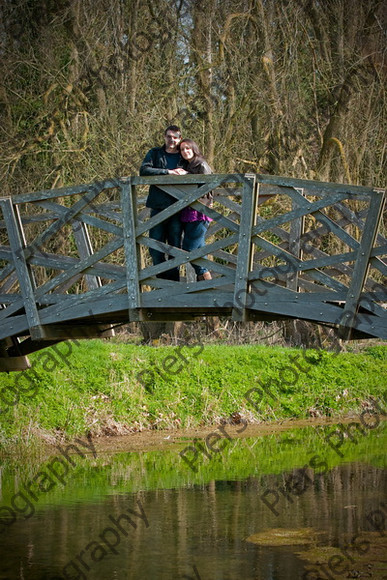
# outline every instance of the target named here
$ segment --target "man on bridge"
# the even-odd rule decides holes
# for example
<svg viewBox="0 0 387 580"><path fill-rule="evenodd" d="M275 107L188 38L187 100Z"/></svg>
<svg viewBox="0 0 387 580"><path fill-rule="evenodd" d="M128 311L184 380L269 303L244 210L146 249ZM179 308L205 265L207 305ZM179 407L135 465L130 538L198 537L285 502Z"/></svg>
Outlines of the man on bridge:
<svg viewBox="0 0 387 580"><path fill-rule="evenodd" d="M181 155L178 147L181 139L181 132L179 127L175 125L171 125L164 131L164 138L165 144L161 147L155 147L148 151L140 167L140 176L163 175L183 175L188 172L182 168L184 161ZM182 222L180 221L179 214L176 214L159 224L149 229L149 237L160 242L167 243L178 248L181 248L182 226ZM150 216L151 218L174 203L175 199L155 185L151 185L146 203L146 207L151 209ZM150 254L154 265L158 265L166 260L165 253L150 247ZM179 268L174 268L158 275L158 277L179 282Z"/></svg>

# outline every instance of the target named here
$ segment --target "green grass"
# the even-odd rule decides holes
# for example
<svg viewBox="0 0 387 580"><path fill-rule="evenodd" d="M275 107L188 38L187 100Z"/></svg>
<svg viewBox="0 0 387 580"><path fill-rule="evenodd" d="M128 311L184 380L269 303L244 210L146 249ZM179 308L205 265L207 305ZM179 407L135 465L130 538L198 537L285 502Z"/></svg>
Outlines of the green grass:
<svg viewBox="0 0 387 580"><path fill-rule="evenodd" d="M333 353L311 350L305 351L275 347L206 345L203 349L196 345L181 347L153 347L98 340L86 340L71 345L72 351L68 357L69 343L56 345L64 356L62 361L51 348L29 356L33 368L23 373L0 374L0 388L2 412L0 416L0 448L6 449L11 444L30 443L37 438L61 435L70 438L83 435L89 431L96 435L122 433L143 429L181 428L213 424L237 411L250 422L319 416L340 417L361 412L368 400L377 399L385 409L387 374L387 346L366 347L361 353ZM245 398L246 390L268 385L273 396L253 394L254 408ZM13 402L20 395L19 403L8 405L3 401ZM15 380L19 386L15 394ZM141 382L139 374L145 371Z"/></svg>

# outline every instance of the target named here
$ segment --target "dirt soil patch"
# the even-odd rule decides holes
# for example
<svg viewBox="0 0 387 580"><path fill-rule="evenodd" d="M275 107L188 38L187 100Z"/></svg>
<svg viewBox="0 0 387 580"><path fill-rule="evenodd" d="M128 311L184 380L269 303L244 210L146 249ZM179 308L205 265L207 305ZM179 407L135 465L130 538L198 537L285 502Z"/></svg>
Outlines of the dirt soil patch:
<svg viewBox="0 0 387 580"><path fill-rule="evenodd" d="M185 445L194 438L205 439L209 434L217 429L217 425L188 429L153 431L145 431L133 433L129 435L97 438L93 440L97 453L137 452L141 451L160 450ZM358 420L353 418L339 419L322 419L288 420L268 423L254 424L249 425L243 430L244 425L224 425L224 428L232 438L240 438L259 437L279 433L290 429L308 427L314 427L322 425L333 425L339 423L349 423ZM237 432L244 430L241 434Z"/></svg>

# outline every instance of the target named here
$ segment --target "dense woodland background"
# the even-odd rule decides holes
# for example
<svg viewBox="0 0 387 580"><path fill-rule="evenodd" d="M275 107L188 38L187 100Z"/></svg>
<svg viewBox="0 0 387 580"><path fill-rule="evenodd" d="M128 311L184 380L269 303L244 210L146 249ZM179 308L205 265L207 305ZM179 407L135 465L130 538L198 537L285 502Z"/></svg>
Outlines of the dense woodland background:
<svg viewBox="0 0 387 580"><path fill-rule="evenodd" d="M181 125L184 135L197 140L216 172L255 172L383 187L386 183L386 3L379 0L129 0L2 0L0 4L0 175L2 196L138 173L140 163L149 147L162 143L162 132L168 123Z"/></svg>
<svg viewBox="0 0 387 580"><path fill-rule="evenodd" d="M379 0L146 0L2 0L0 11L1 72L0 107L0 153L2 194L10 194L72 184L108 176L135 173L148 147L162 143L162 132L168 122L182 125L184 135L197 139L217 172L255 172L378 186L385 185L386 141L386 3Z"/></svg>

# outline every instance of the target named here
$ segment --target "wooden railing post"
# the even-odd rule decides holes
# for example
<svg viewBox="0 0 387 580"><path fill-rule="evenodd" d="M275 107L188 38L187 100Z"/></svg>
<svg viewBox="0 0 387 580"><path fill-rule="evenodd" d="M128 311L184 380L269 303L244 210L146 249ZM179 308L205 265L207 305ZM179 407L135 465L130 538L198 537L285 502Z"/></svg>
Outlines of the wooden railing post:
<svg viewBox="0 0 387 580"><path fill-rule="evenodd" d="M385 199L385 190L375 190L371 195L370 203L364 227L363 235L357 253L357 257L353 271L351 282L348 289L345 307L339 323L339 334L341 339L349 340L351 335L359 305L360 296L367 276L371 254L378 231L382 216Z"/></svg>
<svg viewBox="0 0 387 580"><path fill-rule="evenodd" d="M87 258L93 254L93 250L87 226L84 222L78 221L74 221L72 225L75 242L79 253L80 258ZM89 290L98 288L102 286L101 280L99 276L85 275L87 286Z"/></svg>
<svg viewBox="0 0 387 580"><path fill-rule="evenodd" d="M24 249L25 248L21 222L17 213L15 212L11 198L3 198L1 201L5 223L7 231L15 269L17 275L21 293L23 298L25 313L27 318L30 334L32 339L37 340L44 338L44 331L41 324L35 298L34 289L34 280L25 256Z"/></svg>
<svg viewBox="0 0 387 580"><path fill-rule="evenodd" d="M256 176L253 174L244 174L243 179L242 202L239 232L238 255L235 279L233 303L234 305L232 315L233 320L245 321L247 317L246 312L247 298L250 288L248 277L252 266L253 253L252 230L256 220L257 203Z"/></svg>
<svg viewBox="0 0 387 580"><path fill-rule="evenodd" d="M298 260L302 260L302 255L301 238L304 232L304 228L305 216L293 219L290 224L289 241L289 252ZM297 292L298 290L298 270L296 270L287 275L286 283L286 287ZM303 188L294 188L303 196L304 196L304 192ZM298 206L294 200L292 200L292 209L297 209Z"/></svg>
<svg viewBox="0 0 387 580"><path fill-rule="evenodd" d="M137 206L131 180L131 178L125 178L120 184L123 222L124 247L126 267L126 275L128 298L129 321L140 321L141 295L139 285L139 271L140 265L138 259L136 240Z"/></svg>

